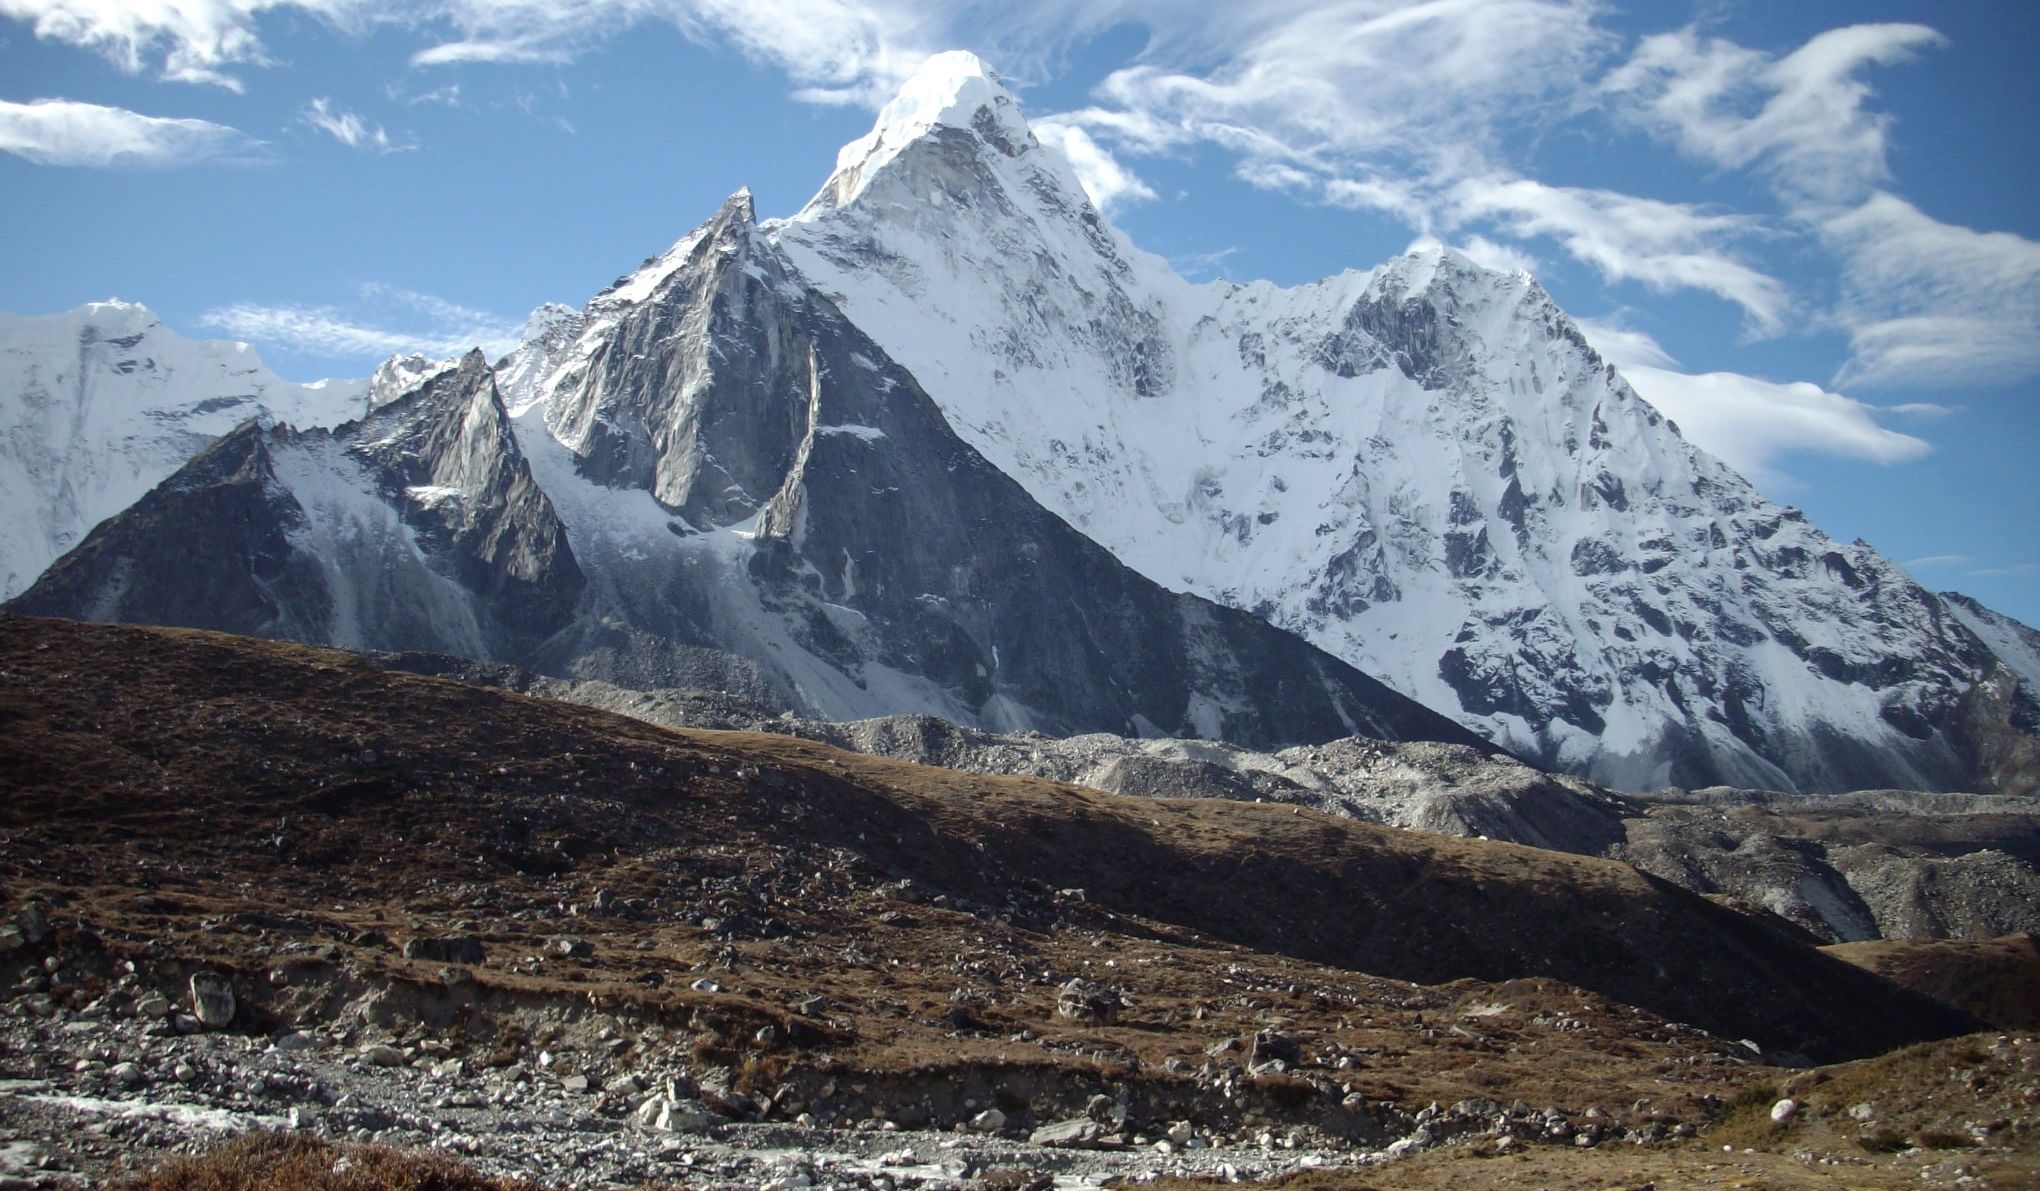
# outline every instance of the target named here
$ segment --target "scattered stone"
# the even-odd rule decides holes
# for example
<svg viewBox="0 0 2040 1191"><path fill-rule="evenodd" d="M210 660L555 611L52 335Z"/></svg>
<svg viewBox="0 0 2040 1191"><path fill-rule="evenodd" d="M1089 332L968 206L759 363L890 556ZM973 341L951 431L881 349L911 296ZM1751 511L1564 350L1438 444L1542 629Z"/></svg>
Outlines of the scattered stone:
<svg viewBox="0 0 2040 1191"><path fill-rule="evenodd" d="M26 937L18 926L12 924L0 925L0 954L5 954L17 950L26 945Z"/></svg>
<svg viewBox="0 0 2040 1191"><path fill-rule="evenodd" d="M41 903L31 902L15 915L15 924L26 943L32 945L42 942L51 932L52 926Z"/></svg>
<svg viewBox="0 0 2040 1191"><path fill-rule="evenodd" d="M569 1093L579 1094L586 1093L591 1085L590 1078L583 1074L576 1074L564 1077L561 1081L562 1088Z"/></svg>
<svg viewBox="0 0 2040 1191"><path fill-rule="evenodd" d="M1125 1002L1118 991L1094 984L1081 977L1074 977L1059 989L1055 1011L1059 1016L1090 1024L1109 1025L1115 1023Z"/></svg>
<svg viewBox="0 0 2040 1191"><path fill-rule="evenodd" d="M159 1021L168 1016L172 1010L171 1002L166 998L158 994L150 994L145 996L136 1003L135 1011L138 1016L151 1020Z"/></svg>
<svg viewBox="0 0 2040 1191"><path fill-rule="evenodd" d="M220 1029L231 1023L235 1016L237 1005L232 986L226 977L216 972L202 971L190 976L189 985L193 1008L192 1013L200 1027L207 1029Z"/></svg>
<svg viewBox="0 0 2040 1191"><path fill-rule="evenodd" d="M701 978L694 981L690 986L693 991L708 993L717 993L722 991L720 984L712 979Z"/></svg>
<svg viewBox="0 0 2040 1191"><path fill-rule="evenodd" d="M1073 1118L1042 1126L1034 1130L1030 1136L1030 1143L1045 1146L1072 1148L1088 1148L1096 1145L1102 1134L1102 1125L1088 1117Z"/></svg>
<svg viewBox="0 0 2040 1191"><path fill-rule="evenodd" d="M448 964L476 965L485 962L485 950L479 938L473 935L451 935L434 937L413 937L404 944L403 953L405 958Z"/></svg>
<svg viewBox="0 0 2040 1191"><path fill-rule="evenodd" d="M376 1044L367 1047L361 1052L364 1059L371 1064L380 1067L395 1067L403 1065L406 1060L402 1051L396 1047L386 1044Z"/></svg>
<svg viewBox="0 0 2040 1191"><path fill-rule="evenodd" d="M1273 1030L1262 1030L1255 1035L1250 1044L1247 1064L1250 1071L1258 1072L1267 1069L1277 1072L1285 1071L1301 1062L1301 1047L1296 1041Z"/></svg>
<svg viewBox="0 0 2040 1191"><path fill-rule="evenodd" d="M708 1129L718 1123L718 1119L698 1102L662 1095L653 1095L642 1103L636 1114L637 1121L645 1127L665 1132L696 1132Z"/></svg>
<svg viewBox="0 0 2040 1191"><path fill-rule="evenodd" d="M592 957L594 953L593 946L585 939L574 937L561 937L554 940L551 945L555 952L566 957L578 959Z"/></svg>
<svg viewBox="0 0 2040 1191"><path fill-rule="evenodd" d="M975 1132L987 1134L996 1134L1005 1127L1007 1120L1006 1114L998 1108L989 1108L973 1116L968 1123L968 1127Z"/></svg>
<svg viewBox="0 0 2040 1191"><path fill-rule="evenodd" d="M1788 1098L1777 1101L1770 1110L1770 1118L1774 1124L1782 1124L1791 1119L1796 1113L1799 1106L1795 1100Z"/></svg>
<svg viewBox="0 0 2040 1191"><path fill-rule="evenodd" d="M107 1073L110 1078L125 1087L134 1087L144 1082L145 1076L139 1065L130 1061L115 1064Z"/></svg>

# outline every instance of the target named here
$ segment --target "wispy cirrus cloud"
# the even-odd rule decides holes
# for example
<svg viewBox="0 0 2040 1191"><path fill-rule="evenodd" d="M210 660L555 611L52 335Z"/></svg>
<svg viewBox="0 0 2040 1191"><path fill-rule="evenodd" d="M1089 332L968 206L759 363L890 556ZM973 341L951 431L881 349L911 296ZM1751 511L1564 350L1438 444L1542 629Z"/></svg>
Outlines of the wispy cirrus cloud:
<svg viewBox="0 0 2040 1191"><path fill-rule="evenodd" d="M1851 355L1833 380L1842 386L1999 384L2040 373L2040 244L2009 233L1980 231L1939 221L1887 190L1890 117L1870 107L1875 92L1861 76L1870 67L1900 64L1947 42L1936 30L1918 24L1865 24L1824 31L1791 53L1774 57L1687 29L1648 38L1601 85L1621 115L1709 165L1758 171L1777 193L1791 222L1830 251L1842 272L1839 299L1827 317L1849 335Z"/></svg>
<svg viewBox="0 0 2040 1191"><path fill-rule="evenodd" d="M385 154L408 151L416 147L414 143L397 141L380 125L371 126L355 112L334 109L330 99L322 97L311 100L301 117L304 123L327 134L349 148Z"/></svg>
<svg viewBox="0 0 2040 1191"><path fill-rule="evenodd" d="M241 90L240 71L274 64L262 36L262 17L287 10L313 17L347 33L393 25L415 30L423 44L411 58L419 66L467 63L560 63L579 57L642 23L661 22L699 40L721 39L756 60L776 65L821 99L833 95L862 102L897 83L935 46L913 38L913 31L930 26L926 13L906 4L881 5L852 0L590 0L562 4L532 0L154 0L0 0L0 15L29 23L38 37L96 51L130 75L150 72L167 81L210 84Z"/></svg>
<svg viewBox="0 0 2040 1191"><path fill-rule="evenodd" d="M1722 246L1727 240L1761 233L1761 223L1749 217L1592 188L1552 186L1523 177L1488 177L1465 178L1448 195L1455 227L1479 218L1493 219L1522 237L1547 236L1559 242L1574 258L1593 267L1610 281L1634 281L1661 292L1686 288L1711 293L1742 308L1751 331L1763 336L1777 335L1794 303L1783 283L1734 257Z"/></svg>
<svg viewBox="0 0 2040 1191"><path fill-rule="evenodd" d="M1704 38L1692 27L1643 39L1629 59L1602 82L1601 91L1615 101L1617 111L1699 159L1722 167L1761 169L1774 185L1792 196L1825 201L1852 201L1868 187L1890 177L1886 157L1890 117L1867 107L1874 91L1860 76L1866 67L1903 63L1921 50L1946 44L1939 32L1918 24L1864 24L1822 32L1788 55L1774 57L1719 38Z"/></svg>
<svg viewBox="0 0 2040 1191"><path fill-rule="evenodd" d="M262 142L232 127L198 119L153 117L120 108L63 99L39 99L29 103L0 101L0 150L43 165L94 168L172 168L210 160L250 160L260 155Z"/></svg>
<svg viewBox="0 0 2040 1191"><path fill-rule="evenodd" d="M1935 385L2001 383L2040 373L2040 243L2007 233L1979 232L1933 219L1899 197L1878 190L1861 204L1822 219L1819 233L1843 261L1839 319L1850 335L1852 354L1836 383Z"/></svg>
<svg viewBox="0 0 2040 1191"><path fill-rule="evenodd" d="M1779 461L1793 454L1821 454L1888 464L1923 457L1933 449L1925 440L1881 425L1877 417L1890 411L1807 382L1777 382L1732 372L1686 373L1653 337L1617 322L1581 320L1579 325L1595 348L1621 371L1638 393L1675 422L1688 440L1760 483L1782 480Z"/></svg>
<svg viewBox="0 0 2040 1191"><path fill-rule="evenodd" d="M1072 166L1080 183L1095 206L1106 213L1130 203L1153 200L1156 194L1140 177L1099 146L1083 128L1051 118L1033 122L1032 127L1038 139L1060 151Z"/></svg>
<svg viewBox="0 0 2040 1191"><path fill-rule="evenodd" d="M1163 54L1176 47L1219 62L1201 72L1144 62L1113 73L1094 91L1095 104L1056 117L1095 134L1103 151L1145 156L1208 143L1238 155L1237 175L1253 185L1400 220L1417 233L1481 249L1489 260L1535 260L1529 242L1546 242L1612 281L1634 282L1658 292L1707 292L1741 307L1753 335L1776 335L1795 304L1785 285L1748 261L1739 246L1768 230L1761 218L1596 188L1545 184L1509 163L1507 141L1572 118L1601 103L1588 81L1604 71L1620 43L1597 24L1598 5L1570 0L1458 0L1448 3L1341 0L1318 5L1272 4L1229 10L1205 36L1156 34ZM1167 29L1183 23L1153 17Z"/></svg>
<svg viewBox="0 0 2040 1191"><path fill-rule="evenodd" d="M165 81L217 85L239 92L244 87L233 72L239 67L268 65L271 60L260 36L257 19L264 12L287 8L307 12L337 23L350 22L376 6L368 0L157 0L140 4L123 0L0 0L0 15L29 23L39 38L73 45L99 53L128 74L140 74L152 66Z"/></svg>
<svg viewBox="0 0 2040 1191"><path fill-rule="evenodd" d="M398 287L369 282L359 287L357 301L345 309L331 305L237 303L207 311L199 322L240 339L329 357L376 356L417 353L438 357L457 355L479 346L491 357L507 352L519 342L521 326L516 320Z"/></svg>

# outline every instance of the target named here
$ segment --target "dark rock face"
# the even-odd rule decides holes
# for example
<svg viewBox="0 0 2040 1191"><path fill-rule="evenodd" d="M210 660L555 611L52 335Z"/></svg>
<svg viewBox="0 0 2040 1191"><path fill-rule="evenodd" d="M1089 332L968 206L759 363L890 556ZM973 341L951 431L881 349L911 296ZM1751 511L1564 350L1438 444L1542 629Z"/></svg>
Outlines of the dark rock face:
<svg viewBox="0 0 2040 1191"><path fill-rule="evenodd" d="M62 558L9 606L25 613L228 629L263 636L305 640L331 619L332 599L320 576L291 548L290 534L304 525L304 511L275 478L271 446L278 439L251 420L205 450L168 482L151 491L126 512L101 524L74 550ZM193 567L194 559L222 561Z"/></svg>
<svg viewBox="0 0 2040 1191"><path fill-rule="evenodd" d="M808 396L790 326L776 316L774 290L787 282L774 261L744 250L754 224L750 196L740 193L700 231L680 268L665 282L659 300L640 304L618 320L594 350L574 390L548 410L548 421L564 440L577 442L583 473L611 486L644 488L697 529L727 524L753 514L776 489L801 434Z"/></svg>
<svg viewBox="0 0 2040 1191"><path fill-rule="evenodd" d="M487 658L514 658L564 625L584 582L551 504L531 479L486 365L478 353L370 416L332 431L264 430L251 421L206 451L127 512L104 523L11 605L25 612L208 628L299 641L385 649L423 649Z"/></svg>
<svg viewBox="0 0 2040 1191"><path fill-rule="evenodd" d="M920 385L787 268L741 195L676 249L592 304L533 384L543 413L513 423L479 354L332 435L247 430L188 468L54 570L18 604L26 611L199 626L374 649L434 651L635 686L715 685L829 717L929 710L964 723L1045 731L1207 736L1263 747L1360 735L1479 744L1467 731L1255 616L1156 586L1045 509L955 435ZM567 460L538 471L573 511L562 516L527 462L526 447ZM186 556L178 546L195 533L208 547ZM641 535L622 543L619 508ZM531 373L532 361L511 359L505 374Z"/></svg>
<svg viewBox="0 0 2040 1191"><path fill-rule="evenodd" d="M763 511L754 571L834 605L855 609L863 623L845 632L823 619L815 634L837 649L926 677L960 694L986 723L1008 719L1003 708L1029 709L1021 721L1051 732L1102 730L1268 742L1329 739L1357 733L1395 738L1470 739L1452 726L1301 641L1237 610L1165 591L1044 510L1021 487L956 438L917 384L822 302L813 298L803 325L812 383L808 422L784 484Z"/></svg>
<svg viewBox="0 0 2040 1191"><path fill-rule="evenodd" d="M395 502L409 498L409 521L428 531L436 530L462 584L482 598L506 625L541 636L559 625L572 610L581 582L564 529L527 467L486 363L476 350L453 371L432 378L417 391L376 411L347 432L351 452L377 465L386 495Z"/></svg>

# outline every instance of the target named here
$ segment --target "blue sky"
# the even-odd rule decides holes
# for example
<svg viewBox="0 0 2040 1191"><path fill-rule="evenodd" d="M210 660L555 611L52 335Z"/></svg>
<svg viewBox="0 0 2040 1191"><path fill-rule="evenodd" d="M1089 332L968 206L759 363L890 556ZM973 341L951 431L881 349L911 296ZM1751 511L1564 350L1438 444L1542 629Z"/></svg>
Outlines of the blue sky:
<svg viewBox="0 0 2040 1191"><path fill-rule="evenodd" d="M2040 152L2040 86L2027 61L2040 36L2040 6L2013 4L1620 4L1573 0L1270 0L1252 5L1166 0L911 5L883 0L192 0L146 5L99 0L0 0L0 310L44 314L113 295L146 303L182 334L249 339L284 376L358 375L391 351L502 347L541 301L578 303L751 185L766 216L795 211L897 83L934 49L972 48L1004 73L1043 137L1068 152L1115 224L1191 276L1295 281L1374 264L1426 236L1535 275L1686 432L1842 539L1864 537L1935 588L1964 590L2033 624L2040 617Z"/></svg>

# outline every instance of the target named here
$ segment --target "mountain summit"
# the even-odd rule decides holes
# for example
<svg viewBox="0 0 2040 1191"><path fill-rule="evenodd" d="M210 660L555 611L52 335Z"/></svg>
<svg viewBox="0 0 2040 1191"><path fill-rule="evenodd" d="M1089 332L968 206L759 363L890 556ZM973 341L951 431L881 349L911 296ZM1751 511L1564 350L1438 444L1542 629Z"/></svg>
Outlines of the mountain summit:
<svg viewBox="0 0 2040 1191"><path fill-rule="evenodd" d="M1608 365L1532 278L1489 270L1439 246L1304 286L1186 282L1102 221L1056 152L1033 141L1006 93L965 58L936 61L908 90L956 102L895 101L868 135L845 148L836 177L798 217L765 228L795 267L920 382L960 435L1051 510L1157 582L1256 612L1528 758L1626 788L1717 782L1800 790L1976 784L1975 690L1996 680L1999 658L1900 569L1863 544L1839 545L1689 442ZM933 105L942 119L895 118Z"/></svg>
<svg viewBox="0 0 2040 1191"><path fill-rule="evenodd" d="M932 55L881 110L872 131L839 150L835 171L797 219L853 202L885 165L909 146L941 129L969 130L1010 155L1038 147L1016 101L997 76L979 57L966 51L951 51Z"/></svg>

